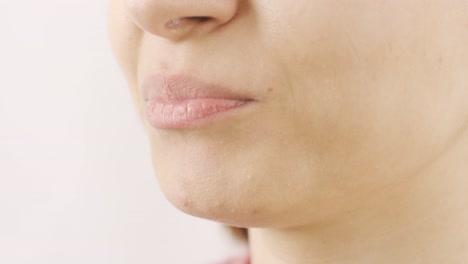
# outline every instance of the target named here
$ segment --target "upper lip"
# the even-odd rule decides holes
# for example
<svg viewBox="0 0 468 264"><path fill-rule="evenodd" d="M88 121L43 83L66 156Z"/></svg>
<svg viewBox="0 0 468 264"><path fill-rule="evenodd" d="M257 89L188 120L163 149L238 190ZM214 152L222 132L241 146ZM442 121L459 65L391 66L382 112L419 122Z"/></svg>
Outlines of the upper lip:
<svg viewBox="0 0 468 264"><path fill-rule="evenodd" d="M155 74L147 76L143 81L142 86L142 95L145 101L151 100L166 101L178 101L207 98L213 98L237 100L246 100L253 101L256 99L244 92L222 85L211 83L190 75L174 74Z"/></svg>

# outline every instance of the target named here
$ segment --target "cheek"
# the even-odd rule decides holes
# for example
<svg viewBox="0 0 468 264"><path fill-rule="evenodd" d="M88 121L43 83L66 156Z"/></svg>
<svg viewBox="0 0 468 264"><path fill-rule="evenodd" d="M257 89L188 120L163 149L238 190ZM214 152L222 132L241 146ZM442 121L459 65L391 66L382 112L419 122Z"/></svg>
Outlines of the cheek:
<svg viewBox="0 0 468 264"><path fill-rule="evenodd" d="M337 8L328 1L317 1L316 9L304 11L311 17L302 16L284 33L279 33L269 45L276 64L283 65L283 72L289 80L288 95L292 97L290 108L291 117L297 130L304 131L303 136L309 143L309 148L322 158L329 176L319 178L325 185L341 184L351 186L366 185L374 189L412 173L441 152L458 129L443 116L436 111L450 108L450 102L460 101L445 93L443 80L452 79L450 73L443 75L433 65L440 52L439 48L429 43L434 43L423 30L425 23L438 24L434 21L426 21L424 15L427 11L418 3L393 2L386 5L384 12L377 12L379 7L369 1L355 1L352 6ZM345 174L349 181L340 181ZM288 25L280 24L280 28ZM377 178L372 175L382 175Z"/></svg>
<svg viewBox="0 0 468 264"><path fill-rule="evenodd" d="M128 81L135 78L135 72L137 64L137 55L140 48L139 45L142 33L142 31L127 17L122 0L111 0L110 2L108 14L108 33L110 42L114 55L123 71Z"/></svg>
<svg viewBox="0 0 468 264"><path fill-rule="evenodd" d="M138 63L138 59L137 55L140 50L140 42L142 31L132 23L125 13L123 1L119 0L111 0L110 2L108 14L108 34L113 53L124 76L128 84L132 98L141 119L144 117L141 99L138 93L136 75L136 71Z"/></svg>

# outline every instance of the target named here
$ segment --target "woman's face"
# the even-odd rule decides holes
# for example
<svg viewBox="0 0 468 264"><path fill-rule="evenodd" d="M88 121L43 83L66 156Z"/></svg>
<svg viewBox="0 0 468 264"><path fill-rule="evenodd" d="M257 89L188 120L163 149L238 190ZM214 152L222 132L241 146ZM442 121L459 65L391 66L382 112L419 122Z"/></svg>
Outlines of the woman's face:
<svg viewBox="0 0 468 264"><path fill-rule="evenodd" d="M110 33L115 55L124 73L149 137L155 171L164 193L175 206L189 214L239 226L285 227L335 217L365 203L378 201L377 194L410 180L457 140L468 122L468 21L466 1L448 0L383 1L367 0L342 1L330 0L203 0L193 1L167 0L112 0L110 11ZM202 120L185 116L183 121L175 121L177 109L188 110L192 106L202 114ZM173 109L154 118L148 112L155 104L163 108L169 105ZM149 102L143 88L153 89L158 98ZM203 102L224 109L201 110ZM189 95L176 89L198 90ZM218 88L228 90L230 94L213 92ZM204 96L194 96L199 90Z"/></svg>

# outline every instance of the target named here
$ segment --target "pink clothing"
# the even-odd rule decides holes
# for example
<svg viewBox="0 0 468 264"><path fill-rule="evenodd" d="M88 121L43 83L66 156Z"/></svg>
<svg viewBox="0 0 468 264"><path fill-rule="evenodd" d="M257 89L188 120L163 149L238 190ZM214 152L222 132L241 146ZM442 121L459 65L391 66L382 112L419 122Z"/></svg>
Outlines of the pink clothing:
<svg viewBox="0 0 468 264"><path fill-rule="evenodd" d="M250 254L246 254L246 255L242 257L238 257L232 258L224 262L218 263L221 264L250 264Z"/></svg>

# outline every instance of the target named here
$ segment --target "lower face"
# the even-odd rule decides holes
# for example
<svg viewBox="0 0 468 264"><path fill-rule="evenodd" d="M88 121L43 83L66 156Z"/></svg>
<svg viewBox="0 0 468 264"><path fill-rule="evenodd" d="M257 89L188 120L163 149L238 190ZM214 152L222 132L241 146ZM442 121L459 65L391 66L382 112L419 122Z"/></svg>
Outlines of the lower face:
<svg viewBox="0 0 468 264"><path fill-rule="evenodd" d="M141 30L127 17L124 0L112 0L110 11L110 33L115 54L129 84L136 106L144 121L151 147L155 172L165 195L176 207L189 214L237 226L290 226L329 219L337 216L369 199L381 190L408 179L450 146L461 132L468 116L466 78L468 67L467 36L468 19L463 10L463 1L372 1L296 0L293 6L289 1L273 0L244 1L236 18L220 29L200 38L175 43ZM146 103L140 92L145 76L156 73L177 73L182 72L238 89L255 96L258 100L241 110L195 127L174 129L152 127L145 116Z"/></svg>

